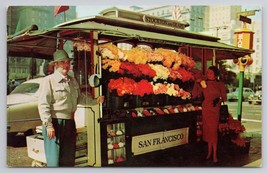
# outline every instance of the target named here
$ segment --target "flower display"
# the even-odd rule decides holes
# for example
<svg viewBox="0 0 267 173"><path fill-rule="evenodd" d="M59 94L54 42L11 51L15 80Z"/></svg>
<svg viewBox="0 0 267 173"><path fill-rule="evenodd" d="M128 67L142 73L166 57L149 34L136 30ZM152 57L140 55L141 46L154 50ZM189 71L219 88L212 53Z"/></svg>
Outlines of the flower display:
<svg viewBox="0 0 267 173"><path fill-rule="evenodd" d="M194 67L195 63L193 59L189 57L182 53L178 52L174 50L159 48L154 50L146 48L136 47L129 50L123 50L119 48L111 43L107 43L109 44L104 44L100 45L100 50L102 57L102 58L106 58L125 61L131 62L137 64L146 64L149 62L162 62L163 65L168 68L172 68L174 70L178 70L182 64L186 68L190 69Z"/></svg>
<svg viewBox="0 0 267 173"><path fill-rule="evenodd" d="M138 82L136 82L132 79L125 77L120 77L122 78L115 79L111 79L108 84L108 87L110 91L116 90L118 95L118 96L122 96L126 94L136 95L143 96L146 94L148 95L153 94L157 95L158 94L166 94L170 96L179 97L183 99L188 99L192 96L191 95L190 93L185 91L176 84L170 83L158 83L154 84L145 80L144 79Z"/></svg>

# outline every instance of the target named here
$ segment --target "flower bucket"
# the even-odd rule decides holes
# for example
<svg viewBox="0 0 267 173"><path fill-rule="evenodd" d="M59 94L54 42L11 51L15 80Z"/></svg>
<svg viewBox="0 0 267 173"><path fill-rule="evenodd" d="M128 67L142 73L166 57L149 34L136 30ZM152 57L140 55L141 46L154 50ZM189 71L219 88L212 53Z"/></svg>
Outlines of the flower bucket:
<svg viewBox="0 0 267 173"><path fill-rule="evenodd" d="M250 149L250 142L251 144L250 140L246 140L245 145L246 146L239 146L233 143L231 145L229 148L229 153L231 153L235 155L240 154L248 154Z"/></svg>
<svg viewBox="0 0 267 173"><path fill-rule="evenodd" d="M116 109L120 109L123 108L124 102L123 101L123 97L113 96L111 97L112 103L111 101L112 107L112 108L116 110Z"/></svg>
<svg viewBox="0 0 267 173"><path fill-rule="evenodd" d="M245 144L245 147L238 147L238 153L243 154L248 154L250 149L250 143L251 143L249 139L249 141L247 140Z"/></svg>

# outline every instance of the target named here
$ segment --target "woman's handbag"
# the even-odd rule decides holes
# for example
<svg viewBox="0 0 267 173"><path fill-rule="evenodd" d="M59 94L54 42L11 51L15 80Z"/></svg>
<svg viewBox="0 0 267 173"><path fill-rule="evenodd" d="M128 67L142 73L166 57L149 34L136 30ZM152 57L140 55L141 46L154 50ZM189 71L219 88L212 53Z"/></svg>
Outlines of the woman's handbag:
<svg viewBox="0 0 267 173"><path fill-rule="evenodd" d="M220 123L226 123L229 116L228 105L226 105L223 101L220 108L220 115L219 119Z"/></svg>

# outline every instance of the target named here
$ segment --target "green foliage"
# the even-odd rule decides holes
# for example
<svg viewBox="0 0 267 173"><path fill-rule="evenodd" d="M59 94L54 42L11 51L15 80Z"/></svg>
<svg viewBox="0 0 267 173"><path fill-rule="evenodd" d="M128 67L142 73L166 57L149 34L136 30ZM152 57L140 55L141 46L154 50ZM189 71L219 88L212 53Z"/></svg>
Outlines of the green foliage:
<svg viewBox="0 0 267 173"><path fill-rule="evenodd" d="M226 61L222 61L224 60L220 61L217 62L219 66L220 71L220 75L222 82L223 80L226 85L238 86L238 83L237 74L232 71L229 71L225 69L227 68Z"/></svg>

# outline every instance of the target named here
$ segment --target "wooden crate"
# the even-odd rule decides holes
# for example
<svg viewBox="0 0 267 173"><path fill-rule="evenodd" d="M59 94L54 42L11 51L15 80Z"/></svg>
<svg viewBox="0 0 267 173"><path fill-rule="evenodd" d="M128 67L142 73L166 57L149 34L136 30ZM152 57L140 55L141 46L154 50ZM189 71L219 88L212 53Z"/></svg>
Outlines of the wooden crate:
<svg viewBox="0 0 267 173"><path fill-rule="evenodd" d="M27 150L28 156L34 160L33 162L36 163L43 165L46 163L46 160L44 148L44 142L43 137L41 134L38 134L29 136L26 137L27 145ZM78 161L76 166L80 166L88 164L87 163L87 134L85 130L83 129L77 129L76 151L75 154L76 159L79 158L78 160L82 158L82 164L81 161ZM36 164L32 165L34 166L35 165L36 167Z"/></svg>

